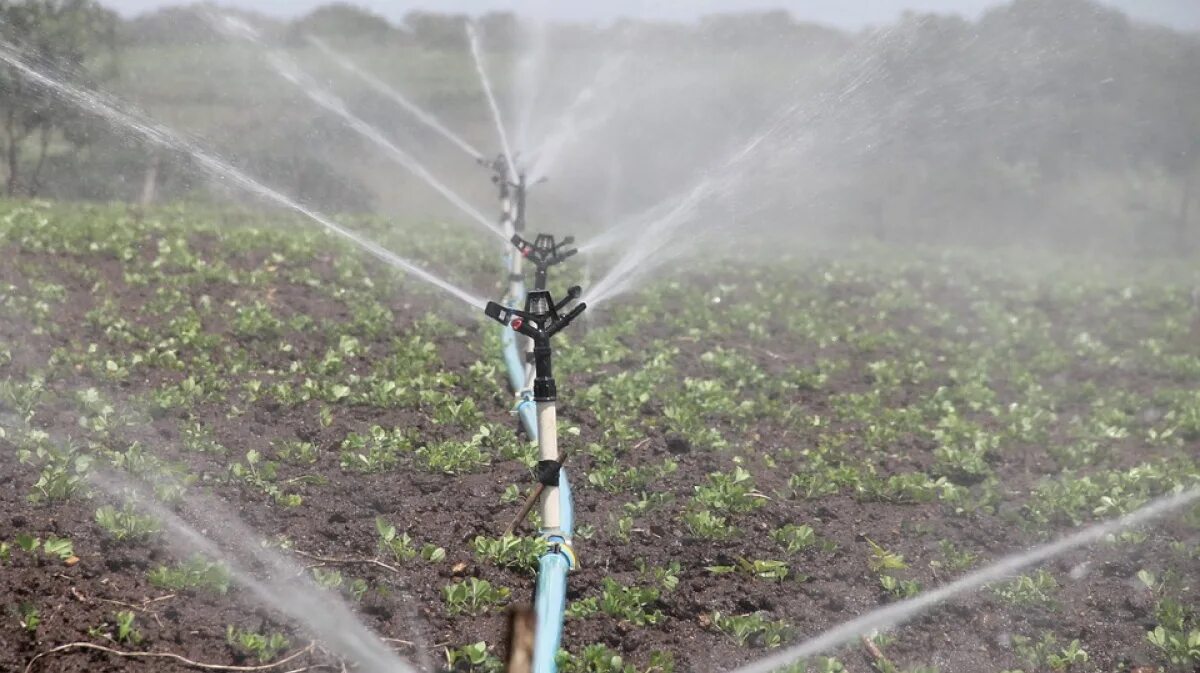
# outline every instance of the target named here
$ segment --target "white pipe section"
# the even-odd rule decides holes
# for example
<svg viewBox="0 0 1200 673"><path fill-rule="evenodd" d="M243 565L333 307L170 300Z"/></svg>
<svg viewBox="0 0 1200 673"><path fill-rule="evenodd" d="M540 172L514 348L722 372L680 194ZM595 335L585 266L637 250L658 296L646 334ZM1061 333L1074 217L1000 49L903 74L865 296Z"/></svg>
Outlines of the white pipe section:
<svg viewBox="0 0 1200 673"><path fill-rule="evenodd" d="M557 438L556 401L537 402L537 411L539 454L541 460L548 460L559 461ZM561 526L561 508L559 498L559 488L555 486L546 486L543 491L541 502L542 530L548 532L557 531Z"/></svg>

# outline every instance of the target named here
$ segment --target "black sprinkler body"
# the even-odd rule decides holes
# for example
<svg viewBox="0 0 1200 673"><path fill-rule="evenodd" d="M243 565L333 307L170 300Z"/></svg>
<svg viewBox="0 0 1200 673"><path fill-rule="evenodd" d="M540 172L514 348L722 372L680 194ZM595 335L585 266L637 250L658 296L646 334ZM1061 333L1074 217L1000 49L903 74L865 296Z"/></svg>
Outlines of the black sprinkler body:
<svg viewBox="0 0 1200 673"><path fill-rule="evenodd" d="M525 310L511 309L495 302L489 302L484 310L487 315L502 324L510 326L515 331L531 339L533 346L533 359L535 370L535 378L533 386L534 400L538 402L556 401L557 392L552 367L552 351L549 339L566 327L586 309L586 303L580 302L565 315L560 315L559 311L580 297L582 291L578 285L568 289L567 297L556 305L549 291L544 289L532 290L526 295Z"/></svg>
<svg viewBox="0 0 1200 673"><path fill-rule="evenodd" d="M516 182L511 185L515 193L515 215L513 219L514 232L523 232L525 228L526 218L526 193L527 189L525 173L519 174Z"/></svg>
<svg viewBox="0 0 1200 673"><path fill-rule="evenodd" d="M547 272L549 267L559 264L577 253L577 249L567 247L574 243L573 237L569 236L563 239L561 243L556 243L554 236L546 234L538 234L532 243L522 237L518 234L514 234L511 241L521 254L535 266L535 290L545 290L547 282Z"/></svg>
<svg viewBox="0 0 1200 673"><path fill-rule="evenodd" d="M493 174L491 180L499 188L499 195L502 200L508 198L510 194L510 190L513 186L509 174L509 164L504 154L500 154L495 159L489 160L481 158L477 159L479 164L492 171Z"/></svg>

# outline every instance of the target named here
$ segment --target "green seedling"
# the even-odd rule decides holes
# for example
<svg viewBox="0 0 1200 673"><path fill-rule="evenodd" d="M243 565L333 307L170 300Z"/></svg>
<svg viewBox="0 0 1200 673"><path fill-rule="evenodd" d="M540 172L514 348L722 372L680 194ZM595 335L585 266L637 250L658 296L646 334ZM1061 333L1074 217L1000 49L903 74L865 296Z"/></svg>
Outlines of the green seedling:
<svg viewBox="0 0 1200 673"><path fill-rule="evenodd" d="M140 643L143 638L141 634L134 626L135 616L133 612L127 610L117 612L114 617L116 626L115 635L115 640L118 642L133 645Z"/></svg>
<svg viewBox="0 0 1200 673"><path fill-rule="evenodd" d="M35 634L41 623L40 612L34 604L27 602L22 602L18 608L18 616L21 627L31 634Z"/></svg>
<svg viewBox="0 0 1200 673"><path fill-rule="evenodd" d="M778 647L789 638L790 628L784 621L772 621L757 613L748 615L726 615L719 612L714 612L711 617L711 622L716 629L730 637L741 646L748 646L772 648Z"/></svg>
<svg viewBox="0 0 1200 673"><path fill-rule="evenodd" d="M450 615L465 614L475 616L483 614L507 601L511 591L507 588L493 586L490 582L476 578L470 578L466 580L443 587L443 595Z"/></svg>
<svg viewBox="0 0 1200 673"><path fill-rule="evenodd" d="M151 584L160 588L176 591L197 589L222 594L227 593L231 582L231 576L227 567L220 563L207 561L204 557L197 555L186 561L171 567L160 565L150 571L148 577Z"/></svg>
<svg viewBox="0 0 1200 673"><path fill-rule="evenodd" d="M921 592L921 586L918 582L911 580L902 580L890 575L879 575L880 585L890 594L896 598L901 599L913 598Z"/></svg>
<svg viewBox="0 0 1200 673"><path fill-rule="evenodd" d="M707 509L729 513L746 513L762 507L765 503L764 497L755 491L751 475L742 466L736 466L732 475L721 473L709 474L708 484L695 487L695 501Z"/></svg>
<svg viewBox="0 0 1200 673"><path fill-rule="evenodd" d="M131 503L125 503L119 510L108 504L99 508L95 511L95 519L98 525L111 537L120 541L143 541L161 531L161 526L157 519L148 515L140 514Z"/></svg>
<svg viewBox="0 0 1200 673"><path fill-rule="evenodd" d="M548 547L546 541L540 537L524 537L507 534L499 538L490 538L478 535L473 542L475 556L482 561L488 562L498 567L522 570L531 570L537 567L539 558L544 555Z"/></svg>
<svg viewBox="0 0 1200 673"><path fill-rule="evenodd" d="M870 567L873 572L880 573L892 570L902 570L908 567L903 555L890 551L868 538L866 538L871 551L869 562Z"/></svg>
<svg viewBox="0 0 1200 673"><path fill-rule="evenodd" d="M670 592L677 588L682 570L681 564L677 561L673 561L665 567L657 565L651 567L643 558L635 559L635 566L639 572L648 577L656 584L661 586L663 590Z"/></svg>
<svg viewBox="0 0 1200 673"><path fill-rule="evenodd" d="M335 591L341 589L345 583L345 579L340 570L325 570L315 566L311 571L314 580L318 586L326 590Z"/></svg>
<svg viewBox="0 0 1200 673"><path fill-rule="evenodd" d="M789 576L789 568L786 562L775 560L751 560L738 556L736 565L722 565L705 567L709 572L715 574L724 574L736 572L741 572L754 578L781 582Z"/></svg>
<svg viewBox="0 0 1200 673"><path fill-rule="evenodd" d="M400 429L387 430L379 426L373 426L367 436L350 433L341 445L340 462L342 469L370 473L387 471L396 465L401 454L412 451L412 442L406 433Z"/></svg>
<svg viewBox="0 0 1200 673"><path fill-rule="evenodd" d="M771 532L771 537L788 552L793 554L813 546L818 541L814 531L809 525L800 525L788 524Z"/></svg>
<svg viewBox="0 0 1200 673"><path fill-rule="evenodd" d="M412 539L407 532L398 533L396 527L381 517L375 517L375 524L379 539L379 547L392 556L394 560L403 563L415 558L418 552L412 543Z"/></svg>
<svg viewBox="0 0 1200 673"><path fill-rule="evenodd" d="M991 588L996 596L1006 603L1018 606L1052 606L1055 600L1054 595L1058 589L1058 584L1052 575L1044 570L1040 569L1031 575L1023 575L1005 584Z"/></svg>
<svg viewBox="0 0 1200 673"><path fill-rule="evenodd" d="M737 529L729 525L725 517L717 515L706 509L685 512L682 516L683 523L691 534L701 538L716 540L725 540L734 537L737 533Z"/></svg>
<svg viewBox="0 0 1200 673"><path fill-rule="evenodd" d="M445 648L446 669L457 673L499 673L504 670L503 663L488 651L488 647L486 641L479 641L472 644L464 645L453 649Z"/></svg>
<svg viewBox="0 0 1200 673"><path fill-rule="evenodd" d="M42 547L44 554L62 561L66 561L74 557L73 543L68 538L61 538L51 535L44 543Z"/></svg>
<svg viewBox="0 0 1200 673"><path fill-rule="evenodd" d="M227 642L236 649L264 664L274 660L291 646L289 641L283 634L276 632L266 635L257 632L242 630L231 625L227 626Z"/></svg>

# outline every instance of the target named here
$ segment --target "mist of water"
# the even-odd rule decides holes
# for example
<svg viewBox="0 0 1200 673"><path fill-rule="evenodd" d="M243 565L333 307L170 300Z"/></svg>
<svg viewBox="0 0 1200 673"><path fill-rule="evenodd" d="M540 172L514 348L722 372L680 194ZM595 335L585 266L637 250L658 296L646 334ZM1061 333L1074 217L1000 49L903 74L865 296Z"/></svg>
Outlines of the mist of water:
<svg viewBox="0 0 1200 673"><path fill-rule="evenodd" d="M593 114L585 117L583 112L595 104L600 93L607 90L615 83L629 56L629 52L625 51L606 59L597 70L590 84L581 89L552 127L546 137L530 154L535 157L533 165L529 172L529 183L534 184L548 176L554 165L561 157L564 150L583 133L601 124L605 119L604 115L593 110Z"/></svg>
<svg viewBox="0 0 1200 673"><path fill-rule="evenodd" d="M391 100L419 121L442 136L475 160L483 158L483 154L469 143L446 127L437 117L421 108L393 87L360 67L348 57L334 49L321 39L313 36L306 36L307 41L319 50L339 67L363 81L373 90Z"/></svg>
<svg viewBox="0 0 1200 673"><path fill-rule="evenodd" d="M225 565L235 582L250 591L256 600L294 620L341 658L357 663L372 673L417 673L411 664L388 648L354 613L339 596L314 584L303 569L278 553L258 543L258 535L239 522L227 508L213 503L194 509L203 520L205 532L198 530L167 507L153 500L137 499L136 505L162 523L166 535L174 547L219 561ZM89 480L114 497L123 497L140 489L118 475L92 473ZM270 571L265 579L259 579L221 548L221 544L253 558Z"/></svg>
<svg viewBox="0 0 1200 673"><path fill-rule="evenodd" d="M481 308L486 306L486 300L475 296L386 249L358 233L348 229L326 216L259 182L226 161L192 143L165 126L152 122L133 112L119 108L117 102L108 100L97 93L76 87L36 70L25 63L11 44L0 40L0 60L8 64L16 72L30 81L45 88L64 100L105 119L112 124L128 130L148 141L167 149L188 155L208 174L219 182L230 184L302 215L334 234L341 237L389 265L446 292L473 307Z"/></svg>
<svg viewBox="0 0 1200 673"><path fill-rule="evenodd" d="M595 306L632 289L666 263L692 250L681 238L680 231L684 225L694 222L705 204L721 197L730 197L764 160L769 153L802 152L816 139L811 127L821 118L839 109L859 90L884 70L878 47L891 37L894 27L879 33L862 47L842 58L834 69L842 85L829 95L795 101L783 107L766 126L743 143L731 154L704 172L690 188L601 233L581 246L582 253L618 249L622 252L605 276L585 293L589 306ZM702 239L689 232L688 239L694 242Z"/></svg>
<svg viewBox="0 0 1200 673"><path fill-rule="evenodd" d="M543 82L546 76L546 62L548 55L548 26L544 20L531 16L522 21L518 30L522 52L515 69L513 106L515 129L514 134L515 146L525 153L530 147L530 129L535 110L538 104Z"/></svg>
<svg viewBox="0 0 1200 673"><path fill-rule="evenodd" d="M518 174L514 165L514 159L511 147L500 110L488 74L478 33L473 24L469 22L465 26L475 67L494 122L507 166L509 175L514 177Z"/></svg>
<svg viewBox="0 0 1200 673"><path fill-rule="evenodd" d="M268 49L254 29L235 17L222 14L214 24L226 34L251 42L265 51L268 63L279 75L299 88L308 98L321 107L341 118L350 128L382 150L388 157L430 186L463 213L498 237L505 238L502 230L430 172L425 166L390 140L379 130L351 112L343 100L323 87L303 70L295 61L280 51Z"/></svg>
<svg viewBox="0 0 1200 673"><path fill-rule="evenodd" d="M1200 487L1159 498L1137 510L1119 518L1087 527L1052 542L1004 557L951 583L913 598L883 607L846 622L800 644L737 669L731 673L767 673L801 660L832 650L861 636L896 627L949 600L974 591L988 584L1008 578L1024 568L1049 560L1071 551L1097 542L1121 530L1157 519L1200 500Z"/></svg>

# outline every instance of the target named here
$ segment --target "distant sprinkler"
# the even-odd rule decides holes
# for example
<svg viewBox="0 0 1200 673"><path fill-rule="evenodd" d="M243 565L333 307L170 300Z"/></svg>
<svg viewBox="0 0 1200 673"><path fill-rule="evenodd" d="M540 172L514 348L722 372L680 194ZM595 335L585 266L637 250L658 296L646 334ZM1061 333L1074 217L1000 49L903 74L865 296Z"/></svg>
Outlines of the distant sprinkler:
<svg viewBox="0 0 1200 673"><path fill-rule="evenodd" d="M497 187L499 191L499 197L503 201L509 198L512 185L509 173L509 162L503 153L499 153L495 159L490 160L482 158L476 159L479 164L492 172L491 180Z"/></svg>
<svg viewBox="0 0 1200 673"><path fill-rule="evenodd" d="M535 266L535 290L545 290L547 282L547 272L550 267L556 265L577 254L578 250L570 247L574 242L573 236L566 237L560 243L556 243L554 235L538 234L533 242L526 240L518 234L514 234L511 241L524 258Z"/></svg>

